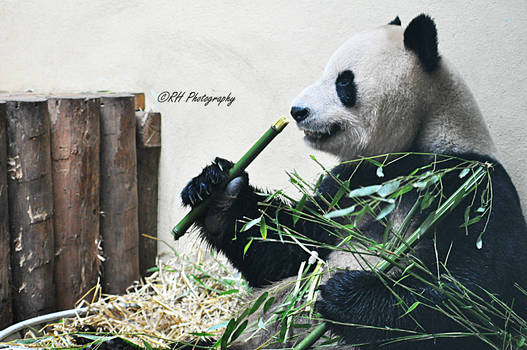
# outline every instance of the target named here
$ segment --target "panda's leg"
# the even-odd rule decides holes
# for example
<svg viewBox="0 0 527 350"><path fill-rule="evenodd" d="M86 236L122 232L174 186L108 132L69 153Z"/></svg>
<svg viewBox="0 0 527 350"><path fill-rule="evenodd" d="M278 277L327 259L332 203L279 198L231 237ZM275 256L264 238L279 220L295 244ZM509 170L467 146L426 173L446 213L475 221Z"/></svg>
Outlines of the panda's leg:
<svg viewBox="0 0 527 350"><path fill-rule="evenodd" d="M443 339L428 341L406 342L396 342L390 346L382 345L383 341L410 335L414 335L418 332L439 334L443 332L466 331L463 327L426 305L443 305L444 297L433 288L416 283L412 285L405 282L405 287L397 286L391 281L386 281L387 285L372 271L347 271L336 273L325 285L320 287L322 299L317 302L317 309L325 319L330 320L330 329L336 334L341 335L347 344L370 344L368 348L392 349L448 349L451 345L449 339ZM456 347L463 344L467 350L473 345L482 350L482 342L473 337L455 338ZM463 285L472 290L477 290L476 285L469 281L463 280ZM412 305L416 307L411 312L405 313Z"/></svg>
<svg viewBox="0 0 527 350"><path fill-rule="evenodd" d="M224 190L222 185L228 177L228 172L234 163L217 157L212 164L204 168L201 174L191 180L183 190L181 194L183 204L194 207L207 198L211 197L211 203L207 211L196 223L200 227L202 236L215 248L224 253L233 264L243 275L251 286L261 286L296 274L302 261L306 261L310 255L300 247L294 244L280 242L280 238L271 225L268 230L267 240L263 241L261 236L260 229L257 225L244 232L239 231L243 225L240 220L254 219L262 215L257 204L266 198L259 193L263 193L248 184L248 177L246 173L230 182ZM290 206L275 198L265 209L268 216L277 217L282 226L293 227L291 215L283 210L277 209ZM295 226L302 233L315 240L328 240L328 233L310 222L298 221ZM320 251L319 255L323 257L326 252Z"/></svg>

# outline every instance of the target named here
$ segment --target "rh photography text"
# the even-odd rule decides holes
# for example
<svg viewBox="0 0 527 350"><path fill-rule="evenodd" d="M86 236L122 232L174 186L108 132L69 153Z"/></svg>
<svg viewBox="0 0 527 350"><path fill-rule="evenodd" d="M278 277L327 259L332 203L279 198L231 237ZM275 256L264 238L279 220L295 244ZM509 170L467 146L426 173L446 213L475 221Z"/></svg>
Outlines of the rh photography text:
<svg viewBox="0 0 527 350"><path fill-rule="evenodd" d="M162 91L157 97L157 101L161 103L201 103L207 106L210 104L217 104L217 106L221 106L223 104L227 106L231 106L231 105L236 99L230 92L226 95L220 96L214 96L208 95L204 93L200 93L196 91L186 92L188 91Z"/></svg>

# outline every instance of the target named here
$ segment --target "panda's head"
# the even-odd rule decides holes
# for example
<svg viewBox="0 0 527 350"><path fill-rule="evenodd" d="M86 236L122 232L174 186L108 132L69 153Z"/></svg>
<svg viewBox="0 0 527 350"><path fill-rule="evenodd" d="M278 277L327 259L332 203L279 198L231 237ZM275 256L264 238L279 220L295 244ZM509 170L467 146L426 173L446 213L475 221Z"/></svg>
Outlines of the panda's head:
<svg viewBox="0 0 527 350"><path fill-rule="evenodd" d="M341 46L331 57L320 79L306 89L292 102L291 113L299 128L304 131L306 142L313 147L336 155L345 160L360 156L405 151L410 150L416 141L417 134L421 131L424 117L428 114L443 84L440 73L443 63L438 53L437 31L434 21L425 14L415 17L406 28L402 27L398 17L388 24L375 29L357 34Z"/></svg>

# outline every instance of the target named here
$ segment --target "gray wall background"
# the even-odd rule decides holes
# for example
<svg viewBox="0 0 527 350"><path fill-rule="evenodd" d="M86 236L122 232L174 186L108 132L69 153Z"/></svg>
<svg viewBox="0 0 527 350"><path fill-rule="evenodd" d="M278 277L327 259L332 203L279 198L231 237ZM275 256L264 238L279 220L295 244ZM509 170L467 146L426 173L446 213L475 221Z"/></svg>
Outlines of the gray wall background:
<svg viewBox="0 0 527 350"><path fill-rule="evenodd" d="M75 91L108 89L146 92L148 108L163 113L163 146L161 164L159 208L159 234L173 245L169 230L186 211L180 207L179 192L188 180L218 154L236 161L278 116L288 114L289 104L299 91L318 77L331 53L353 33L386 23L399 14L404 25L423 11L435 18L438 29L441 54L451 60L466 79L479 103L504 162L520 192L525 207L527 200L527 149L525 115L527 108L527 4L525 0L501 1L287 1L269 1L247 2L228 0L215 3L203 1L118 1L2 0L0 6L0 90ZM292 124L248 169L251 181L264 187L290 189L285 171L295 170L312 180L319 169L308 157L313 153L330 167L335 160L311 150L301 141L302 135ZM157 103L156 96L164 90L202 93L221 96L229 93L237 99L230 107L195 103ZM178 250L188 247L194 236L188 235L177 246Z"/></svg>

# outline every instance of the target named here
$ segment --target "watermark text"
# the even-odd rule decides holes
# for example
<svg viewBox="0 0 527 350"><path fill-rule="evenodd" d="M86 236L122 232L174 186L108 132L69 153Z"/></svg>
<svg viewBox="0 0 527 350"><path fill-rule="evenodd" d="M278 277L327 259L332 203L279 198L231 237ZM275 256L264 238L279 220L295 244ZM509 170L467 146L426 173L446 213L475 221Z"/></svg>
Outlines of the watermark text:
<svg viewBox="0 0 527 350"><path fill-rule="evenodd" d="M196 91L162 91L157 97L157 101L161 103L202 103L204 106L208 106L210 104L217 104L217 106L221 106L223 104L229 106L237 99L229 91L228 95L218 96L214 96L208 95L204 93L200 93Z"/></svg>

